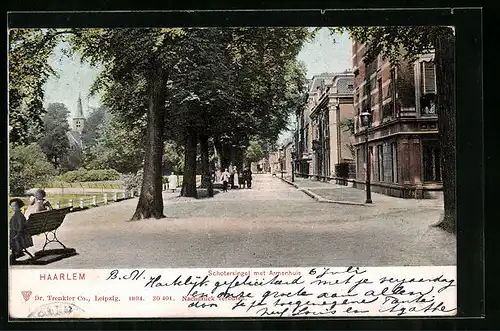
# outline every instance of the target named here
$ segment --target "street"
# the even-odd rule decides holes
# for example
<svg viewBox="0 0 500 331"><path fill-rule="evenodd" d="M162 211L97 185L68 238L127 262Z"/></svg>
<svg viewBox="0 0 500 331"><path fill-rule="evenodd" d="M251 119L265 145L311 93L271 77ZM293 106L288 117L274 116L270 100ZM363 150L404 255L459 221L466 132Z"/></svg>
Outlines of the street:
<svg viewBox="0 0 500 331"><path fill-rule="evenodd" d="M375 197L373 206L348 205L318 202L296 188L269 174L254 176L252 189L230 190L226 193L219 192L212 198L197 199L178 197L178 193L164 193L165 214L167 218L156 220L128 221L135 210L137 198L69 214L57 233L58 237L66 246L75 248L79 254L44 266L12 266L16 268L112 268L251 267L366 266L455 265L456 240L454 236L430 225L438 221L442 209L436 207L434 202L396 199L377 205ZM42 249L44 235L33 238L36 245L30 251Z"/></svg>

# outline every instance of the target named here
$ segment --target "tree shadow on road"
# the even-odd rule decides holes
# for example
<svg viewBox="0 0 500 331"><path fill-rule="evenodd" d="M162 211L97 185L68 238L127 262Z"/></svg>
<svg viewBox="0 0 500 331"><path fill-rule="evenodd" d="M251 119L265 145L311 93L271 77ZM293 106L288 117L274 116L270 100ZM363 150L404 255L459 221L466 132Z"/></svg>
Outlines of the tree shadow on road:
<svg viewBox="0 0 500 331"><path fill-rule="evenodd" d="M204 188L198 188L197 191L198 198L196 199L204 199L211 198L208 194L208 189ZM213 196L214 196L220 193L221 191L217 189L214 189L213 192Z"/></svg>

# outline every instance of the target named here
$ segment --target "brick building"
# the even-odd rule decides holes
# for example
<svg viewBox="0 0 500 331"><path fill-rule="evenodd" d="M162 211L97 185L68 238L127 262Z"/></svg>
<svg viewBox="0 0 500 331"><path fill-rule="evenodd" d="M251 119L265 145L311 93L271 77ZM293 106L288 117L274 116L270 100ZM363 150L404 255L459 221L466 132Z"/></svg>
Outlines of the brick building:
<svg viewBox="0 0 500 331"><path fill-rule="evenodd" d="M402 62L396 67L392 67L389 62L379 57L366 66L363 61L365 45L353 41L354 103L355 121L356 177L355 186L364 189L366 166L366 148L365 139L366 127L362 127L359 113L369 111L372 115L372 124L368 131L368 143L371 166L372 191L405 198L425 198L433 196L442 189L440 155L440 145L438 140L437 117L435 105L437 92L433 54L422 55L414 63Z"/></svg>

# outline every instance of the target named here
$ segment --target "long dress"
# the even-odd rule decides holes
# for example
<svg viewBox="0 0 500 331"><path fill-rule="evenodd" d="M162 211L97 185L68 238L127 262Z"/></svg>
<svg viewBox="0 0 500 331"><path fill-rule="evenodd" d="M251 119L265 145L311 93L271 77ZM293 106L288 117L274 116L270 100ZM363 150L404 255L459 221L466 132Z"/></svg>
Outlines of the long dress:
<svg viewBox="0 0 500 331"><path fill-rule="evenodd" d="M237 188L239 188L239 176L237 171L235 171L234 174L234 186Z"/></svg>
<svg viewBox="0 0 500 331"><path fill-rule="evenodd" d="M171 190L176 190L176 189L178 185L177 176L178 175L172 174L168 177L168 189Z"/></svg>
<svg viewBox="0 0 500 331"><path fill-rule="evenodd" d="M10 247L13 252L18 253L24 249L33 246L33 241L31 235L27 231L26 226L27 224L26 219L20 211L16 211L10 220Z"/></svg>

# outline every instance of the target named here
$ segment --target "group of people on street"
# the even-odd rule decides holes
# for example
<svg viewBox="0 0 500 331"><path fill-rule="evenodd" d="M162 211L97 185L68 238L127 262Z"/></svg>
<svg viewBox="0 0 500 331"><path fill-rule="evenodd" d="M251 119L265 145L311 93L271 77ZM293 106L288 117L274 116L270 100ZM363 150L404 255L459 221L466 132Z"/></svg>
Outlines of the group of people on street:
<svg viewBox="0 0 500 331"><path fill-rule="evenodd" d="M33 241L30 234L27 229L27 225L29 220L29 216L32 214L48 210L52 210L52 207L49 201L45 199L46 193L44 190L40 189L30 196L29 203L23 214L21 210L24 206L24 202L18 198L11 199L9 203L13 211L13 214L10 220L10 239L11 259L11 263L24 255L23 250L33 246Z"/></svg>
<svg viewBox="0 0 500 331"><path fill-rule="evenodd" d="M220 179L223 184L223 192L227 192L229 185L231 189L238 188L251 188L252 178L252 174L251 170L247 167L240 173L235 166L231 168L229 172L227 167L221 175Z"/></svg>

